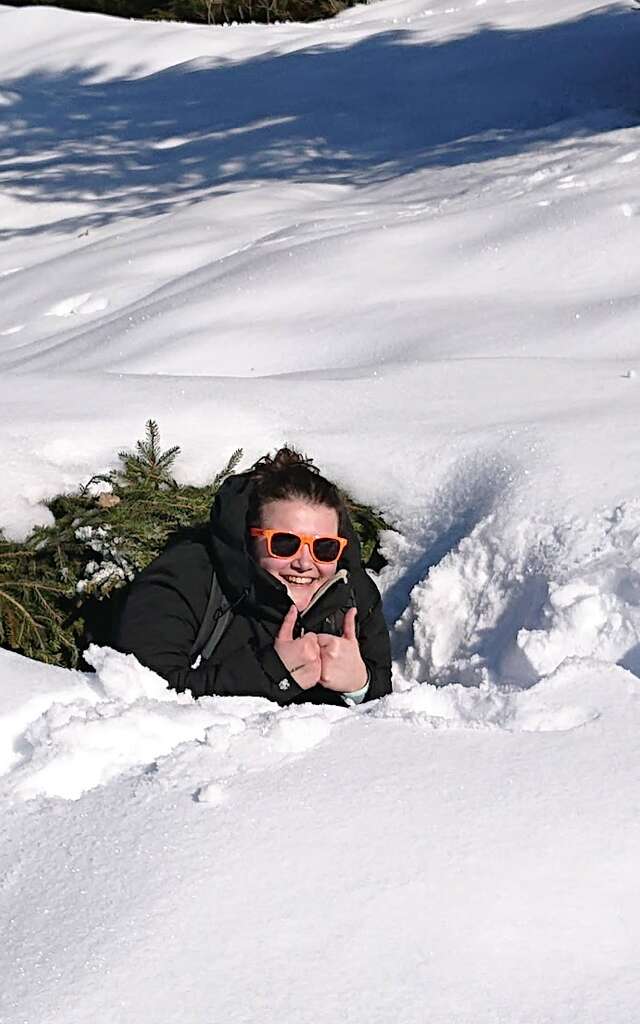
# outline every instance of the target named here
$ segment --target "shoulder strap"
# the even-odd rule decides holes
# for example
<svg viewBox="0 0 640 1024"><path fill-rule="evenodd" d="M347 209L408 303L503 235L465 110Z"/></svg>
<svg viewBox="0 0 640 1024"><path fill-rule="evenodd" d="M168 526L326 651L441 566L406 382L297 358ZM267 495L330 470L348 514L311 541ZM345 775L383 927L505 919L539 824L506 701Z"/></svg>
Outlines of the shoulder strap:
<svg viewBox="0 0 640 1024"><path fill-rule="evenodd" d="M215 572L213 570L208 600L203 619L189 654L189 662L192 666L195 658L208 659L216 648L231 621L233 614L231 606L224 607L224 596Z"/></svg>

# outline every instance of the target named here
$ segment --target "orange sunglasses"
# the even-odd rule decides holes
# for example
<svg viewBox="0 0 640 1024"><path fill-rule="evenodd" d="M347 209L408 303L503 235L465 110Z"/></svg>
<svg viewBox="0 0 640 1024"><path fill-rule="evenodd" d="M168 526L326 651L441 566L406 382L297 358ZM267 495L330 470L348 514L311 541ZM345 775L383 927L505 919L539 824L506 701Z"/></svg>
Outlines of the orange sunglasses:
<svg viewBox="0 0 640 1024"><path fill-rule="evenodd" d="M263 537L266 541L267 551L270 557L289 559L295 557L304 545L307 545L314 561L318 563L330 563L338 560L347 544L347 539L339 536L327 535L313 536L272 529L265 529L252 527L249 534L253 537Z"/></svg>

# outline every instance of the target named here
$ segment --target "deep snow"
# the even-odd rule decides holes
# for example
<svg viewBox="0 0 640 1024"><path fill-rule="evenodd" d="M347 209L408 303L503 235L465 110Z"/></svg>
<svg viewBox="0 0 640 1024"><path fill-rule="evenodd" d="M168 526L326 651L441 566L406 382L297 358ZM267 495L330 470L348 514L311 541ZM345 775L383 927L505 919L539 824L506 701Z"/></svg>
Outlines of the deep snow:
<svg viewBox="0 0 640 1024"><path fill-rule="evenodd" d="M219 28L128 22L46 8L0 8L0 524L17 537L46 515L40 499L100 470L156 416L166 443L181 443L183 478L205 480L240 443L250 459L288 438L349 487L387 510L401 531L384 537L389 562L380 579L393 632L395 694L371 707L280 710L261 700L178 698L129 658L94 650L95 677L51 669L0 651L0 921L0 1021L11 1024L327 1021L457 1024L628 1024L639 1008L640 492L637 481L640 105L640 17L626 5L572 0L384 0L318 25Z"/></svg>

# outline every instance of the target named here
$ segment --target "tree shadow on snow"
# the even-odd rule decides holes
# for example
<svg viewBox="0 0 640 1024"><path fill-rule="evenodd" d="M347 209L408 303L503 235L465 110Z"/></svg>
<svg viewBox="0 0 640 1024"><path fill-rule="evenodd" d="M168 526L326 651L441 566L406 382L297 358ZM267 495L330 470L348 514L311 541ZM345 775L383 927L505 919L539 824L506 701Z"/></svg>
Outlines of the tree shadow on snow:
<svg viewBox="0 0 640 1024"><path fill-rule="evenodd" d="M124 215L144 217L207 197L214 190L229 191L249 181L328 182L362 186L428 167L444 167L517 154L550 141L638 124L640 105L640 18L610 7L569 22L520 31L484 27L473 34L439 43L418 42L411 32L387 31L346 47L322 45L293 53L226 64L203 58L138 79L119 79L93 84L97 69L31 74L5 83L4 130L0 147L0 179L4 193L37 201L94 204L97 212L78 217L65 215L53 226L74 229L104 223ZM35 230L5 228L0 238Z"/></svg>

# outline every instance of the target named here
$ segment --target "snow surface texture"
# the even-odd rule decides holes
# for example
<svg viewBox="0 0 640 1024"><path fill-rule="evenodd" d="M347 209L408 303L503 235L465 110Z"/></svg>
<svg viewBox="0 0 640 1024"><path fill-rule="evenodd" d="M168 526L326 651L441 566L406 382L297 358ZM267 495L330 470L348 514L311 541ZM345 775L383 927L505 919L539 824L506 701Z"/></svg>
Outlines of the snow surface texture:
<svg viewBox="0 0 640 1024"><path fill-rule="evenodd" d="M58 10L0 7L0 525L17 537L47 517L41 499L96 473L155 416L166 444L181 443L184 479L207 480L239 443L251 459L286 439L298 444L350 489L387 509L400 529L383 540L389 563L379 578L392 631L395 693L359 708L278 708L261 700L178 696L132 658L93 648L94 676L52 669L0 651L0 1021L4 1024L182 1024L186 1021L435 1024L628 1024L640 1004L640 680L640 490L637 473L640 96L640 17L626 5L569 0L384 0L318 25L220 28L129 22Z"/></svg>

